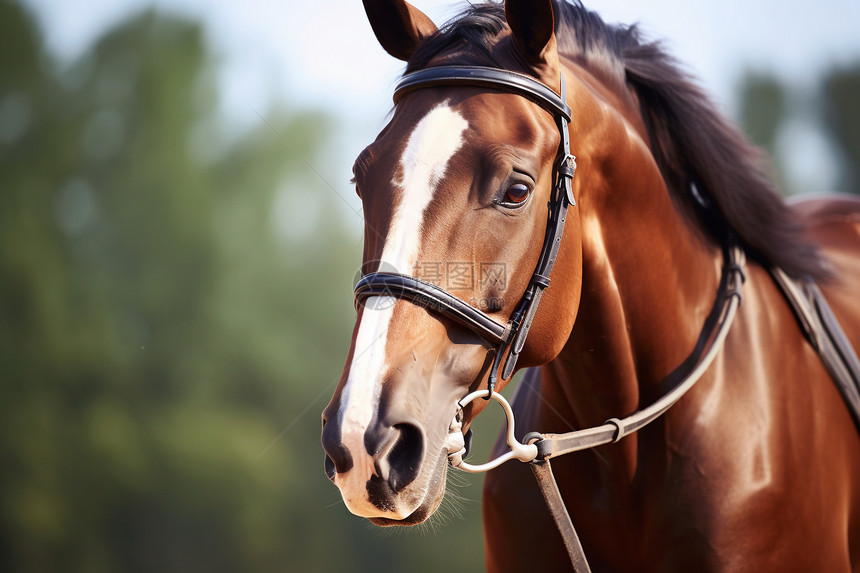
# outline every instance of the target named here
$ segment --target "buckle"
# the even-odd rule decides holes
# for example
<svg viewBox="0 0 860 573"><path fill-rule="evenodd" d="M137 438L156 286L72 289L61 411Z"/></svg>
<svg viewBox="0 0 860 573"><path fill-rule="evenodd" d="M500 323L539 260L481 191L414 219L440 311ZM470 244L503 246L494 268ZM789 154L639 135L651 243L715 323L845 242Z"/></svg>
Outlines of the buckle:
<svg viewBox="0 0 860 573"><path fill-rule="evenodd" d="M558 183L559 187L563 187L567 200L570 206L575 206L576 204L572 188L572 180L575 174L577 166L575 158L572 154L568 153L558 162L557 170L558 174Z"/></svg>
<svg viewBox="0 0 860 573"><path fill-rule="evenodd" d="M574 177L577 167L575 159L577 159L573 155L569 153L559 161L558 170L559 174L571 180Z"/></svg>

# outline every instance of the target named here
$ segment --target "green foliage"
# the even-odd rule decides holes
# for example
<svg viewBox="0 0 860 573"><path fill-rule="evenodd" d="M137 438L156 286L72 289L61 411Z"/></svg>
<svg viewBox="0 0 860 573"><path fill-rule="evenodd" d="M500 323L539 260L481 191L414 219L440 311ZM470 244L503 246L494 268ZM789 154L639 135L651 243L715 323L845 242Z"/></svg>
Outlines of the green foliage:
<svg viewBox="0 0 860 573"><path fill-rule="evenodd" d="M345 229L356 226L339 198L304 163L315 162L331 130L326 114L288 109L276 111L241 136L228 136L218 112L212 60L199 25L146 12L108 32L83 59L63 68L51 60L29 15L18 4L0 0L0 452L0 571L438 571L455 563L462 571L482 568L479 504L459 502L469 513L430 536L424 531L390 535L349 514L323 473L319 415L339 376L352 328L351 280L360 257L361 239ZM477 500L475 483L462 494Z"/></svg>
<svg viewBox="0 0 860 573"><path fill-rule="evenodd" d="M791 181L790 162L798 160L796 156L783 157L787 153L796 153L797 141L792 141L789 150L781 149L778 143L780 132L794 119L821 131L836 151L839 175L834 191L856 193L860 194L860 108L857 104L860 99L860 62L849 66L832 68L824 73L814 98L799 98L793 102L785 95L790 91L780 79L768 73L746 72L741 81L739 92L739 119L749 139L768 153L774 166L774 174L779 188L788 193L824 190L820 188L802 189L797 181Z"/></svg>
<svg viewBox="0 0 860 573"><path fill-rule="evenodd" d="M842 184L847 191L860 194L860 61L852 66L832 70L825 78L823 84L823 105L825 122L842 153Z"/></svg>
<svg viewBox="0 0 860 573"><path fill-rule="evenodd" d="M765 150L769 157L773 176L779 189L786 190L788 186L777 150L777 136L787 114L784 88L777 78L769 74L756 72L747 72L742 79L739 91L740 97L740 121L746 134L753 143Z"/></svg>
<svg viewBox="0 0 860 573"><path fill-rule="evenodd" d="M745 75L740 88L741 107L740 114L740 120L752 142L762 147L773 155L777 133L785 112L785 100L783 87L775 77L765 74L753 72Z"/></svg>

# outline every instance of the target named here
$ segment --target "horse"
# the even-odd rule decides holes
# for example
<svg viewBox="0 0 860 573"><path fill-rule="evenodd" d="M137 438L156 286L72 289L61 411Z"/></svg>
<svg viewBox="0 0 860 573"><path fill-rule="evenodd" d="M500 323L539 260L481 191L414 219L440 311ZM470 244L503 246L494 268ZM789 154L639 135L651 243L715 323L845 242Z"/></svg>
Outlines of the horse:
<svg viewBox="0 0 860 573"><path fill-rule="evenodd" d="M362 271L366 275L344 371L321 420L326 471L350 511L379 526L414 525L429 519L443 498L450 454L461 450L473 420L490 401L459 402L473 392L488 398L524 370L511 402L518 431L569 432L635 413L667 393L715 335L709 328L728 270L744 277L742 302L715 356L694 387L652 423L609 443L553 459L558 487L589 562L595 571L860 571L860 439L854 419L773 276L774 268L793 280L816 281L854 347L860 342L860 201L840 195L786 202L775 190L764 158L718 110L659 43L647 41L636 26L611 25L573 0L509 0L471 5L442 28L405 0L364 0L366 15L383 49L407 65L390 121L358 158L352 171L366 219ZM482 501L485 561L489 571L570 570L565 544L526 466L512 461L488 471ZM726 262L727 243L742 251L745 262Z"/></svg>

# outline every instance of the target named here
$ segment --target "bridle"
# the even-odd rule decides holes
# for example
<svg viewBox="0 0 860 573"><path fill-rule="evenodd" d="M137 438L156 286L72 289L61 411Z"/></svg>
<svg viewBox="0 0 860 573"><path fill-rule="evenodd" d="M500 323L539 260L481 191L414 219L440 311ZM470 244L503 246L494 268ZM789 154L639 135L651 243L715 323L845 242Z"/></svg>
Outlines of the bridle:
<svg viewBox="0 0 860 573"><path fill-rule="evenodd" d="M363 304L369 297L388 296L405 299L444 316L464 326L494 346L495 355L488 379L488 399L493 392L498 376L498 369L505 352L510 349L502 371L502 380L510 377L525 343L544 290L550 283L550 275L558 253L565 224L568 207L575 205L572 189L572 181L576 169L575 158L571 155L567 125L571 119L571 111L565 100L565 79L561 74L561 96L542 83L522 74L491 68L471 66L443 66L418 71L405 75L395 89L394 98L395 104L407 94L418 89L444 85L479 87L517 94L531 100L551 113L555 119L560 135L560 143L554 168L555 183L549 203L547 227L542 251L533 275L522 297L506 324L502 324L475 307L452 295L440 287L408 275L385 272L375 272L364 275L355 286L354 294L356 305Z"/></svg>
<svg viewBox="0 0 860 573"><path fill-rule="evenodd" d="M520 95L542 107L553 115L560 134L560 143L554 167L554 186L548 205L547 227L540 257L529 284L506 324L497 321L480 310L433 284L408 275L386 272L375 272L364 275L357 283L354 292L356 305L362 305L369 297L384 296L404 299L454 321L486 340L496 351L489 375L487 389L472 392L457 403L457 413L452 428L460 428L458 418L466 405L477 398L494 399L503 406L507 419L506 439L511 450L492 461L481 465L472 465L462 461L467 448L448 453L451 465L472 473L488 471L513 458L530 463L549 509L562 536L575 571L579 573L590 571L582 547L551 471L549 458L618 441L625 436L637 431L663 414L693 386L714 360L726 337L740 303L745 259L743 250L728 236L723 247L725 261L716 300L702 330L695 350L684 363L686 367L671 390L651 405L622 419L612 418L601 426L560 434L529 433L522 444L515 438L513 410L505 398L494 391L502 358L507 351L508 356L501 373L503 381L510 377L523 348L544 291L550 285L550 275L559 250L568 208L575 205L571 184L577 167L571 153L567 126L571 119L571 111L566 103L565 77L560 75L560 96L546 85L522 74L493 68L466 66L442 66L418 71L405 75L397 85L394 96L395 103L414 90L441 85L479 87Z"/></svg>

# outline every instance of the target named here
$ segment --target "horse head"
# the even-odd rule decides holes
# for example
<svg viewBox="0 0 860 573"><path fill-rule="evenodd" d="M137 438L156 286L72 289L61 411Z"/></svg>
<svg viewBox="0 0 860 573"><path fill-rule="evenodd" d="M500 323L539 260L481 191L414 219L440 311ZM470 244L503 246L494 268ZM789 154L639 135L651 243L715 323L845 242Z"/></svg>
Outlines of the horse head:
<svg viewBox="0 0 860 573"><path fill-rule="evenodd" d="M521 0L475 4L441 30L405 0L364 0L371 26L384 49L407 64L390 122L356 160L353 174L366 216L362 276L355 288L357 318L343 374L322 419L325 466L350 511L379 525L412 525L428 519L443 498L449 455L455 464L471 422L488 402L476 398L503 387L517 368L542 365L525 376L512 406L522 426L539 432L538 488L520 463L494 467L485 480L483 504L487 566L492 570L560 569L578 561L567 534L562 544L553 524L559 506L574 507L583 546L600 570L722 569L738 563L764 569L810 567L808 546L831 558L817 568L849 571L858 522L856 489L860 450L853 421L769 273L773 268L793 280L820 279L837 315L859 324L856 292L859 202L842 200L789 205L775 191L757 152L657 43L644 41L635 26L609 26L577 1ZM551 454L557 454L557 486L551 519L542 503ZM841 265L843 283L834 282L813 238ZM812 518L792 524L772 517L788 513ZM860 334L855 325L846 335L856 344ZM739 311L741 276L747 278Z"/></svg>
<svg viewBox="0 0 860 573"><path fill-rule="evenodd" d="M358 158L353 169L366 220L362 273L408 276L420 285L432 285L504 326L521 305L540 260L556 182L561 132L555 116L532 99L506 90L441 83L401 91L390 122ZM462 433L485 404L482 400L470 403L458 418L458 400L471 391L486 387L492 370L501 389L513 374L502 371L495 342L426 304L393 296L382 288L361 301L346 363L337 389L322 417L327 476L337 485L349 510L382 526L423 522L437 508L444 494L448 453L462 445ZM477 52L450 46L421 51L435 40L437 29L428 17L404 1L365 1L366 11L380 44L393 56L410 62L407 71L466 65L510 70L558 92L561 88L551 1L509 0L504 7L509 24L496 30L494 43ZM563 293L547 289L517 366L544 364L559 354L574 324L577 308L581 269L578 215L574 207L567 214L566 238L554 264L553 279L569 285Z"/></svg>

